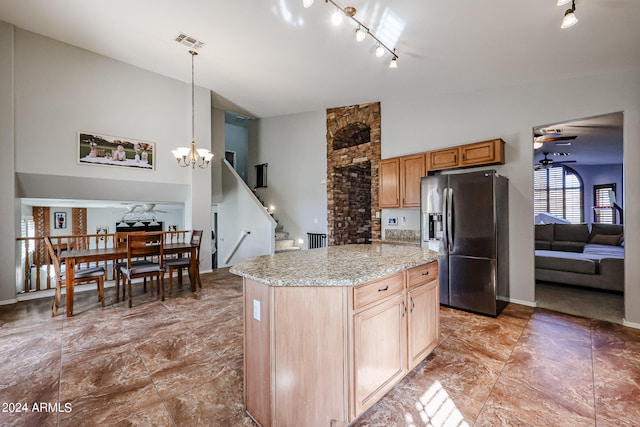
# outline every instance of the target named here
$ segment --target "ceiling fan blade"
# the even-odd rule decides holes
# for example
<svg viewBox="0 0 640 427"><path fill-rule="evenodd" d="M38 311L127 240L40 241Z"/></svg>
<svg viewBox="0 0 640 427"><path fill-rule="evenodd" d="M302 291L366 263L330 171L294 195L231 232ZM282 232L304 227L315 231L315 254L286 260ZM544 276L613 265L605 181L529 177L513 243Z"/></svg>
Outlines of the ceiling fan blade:
<svg viewBox="0 0 640 427"><path fill-rule="evenodd" d="M544 136L539 140L544 143L545 142L562 141L573 140L577 138L577 134L572 136L564 136L548 137L544 137Z"/></svg>

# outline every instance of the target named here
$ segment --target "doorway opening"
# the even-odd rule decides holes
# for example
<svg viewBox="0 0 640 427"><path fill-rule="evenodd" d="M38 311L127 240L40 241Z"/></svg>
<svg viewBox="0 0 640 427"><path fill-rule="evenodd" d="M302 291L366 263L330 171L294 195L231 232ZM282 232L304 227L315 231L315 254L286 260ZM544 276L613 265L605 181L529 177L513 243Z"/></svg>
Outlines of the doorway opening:
<svg viewBox="0 0 640 427"><path fill-rule="evenodd" d="M617 112L598 116L533 127L534 172L535 269L536 300L539 307L575 315L621 323L624 316L624 199L623 112Z"/></svg>

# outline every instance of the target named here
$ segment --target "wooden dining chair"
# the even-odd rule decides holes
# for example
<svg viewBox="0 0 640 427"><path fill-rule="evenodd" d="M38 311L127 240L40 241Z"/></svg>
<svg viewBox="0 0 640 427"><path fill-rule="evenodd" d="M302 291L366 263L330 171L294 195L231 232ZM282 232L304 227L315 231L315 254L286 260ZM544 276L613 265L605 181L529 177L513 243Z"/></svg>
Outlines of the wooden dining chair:
<svg viewBox="0 0 640 427"><path fill-rule="evenodd" d="M177 258L171 259L165 261L165 268L167 268L169 273L169 294L172 295L172 279L174 270L178 270L179 283L182 283L182 270L185 269L189 270L191 259L190 257L181 257ZM196 246L196 264L197 268L196 275L196 279L200 289L202 287L199 272L200 249L203 232L203 230L193 230L191 237L190 244Z"/></svg>
<svg viewBox="0 0 640 427"><path fill-rule="evenodd" d="M122 278L121 268L127 266L127 258L117 260L114 264L114 270L116 297L116 301L119 301L120 285L122 280L122 297L124 302L126 295L126 287ZM139 234L146 233L143 231L136 231L134 232L116 232L114 238L114 243L115 247L127 247L127 236L133 234ZM132 265L140 266L148 262L145 258L132 260ZM146 278L144 278L144 290L146 293Z"/></svg>
<svg viewBox="0 0 640 427"><path fill-rule="evenodd" d="M74 273L74 285L93 281L97 281L98 295L99 301L103 307L105 306L104 287L105 269L102 267L91 267L89 268L77 269ZM54 269L56 287L54 299L52 307L52 316L56 316L61 297L61 288L66 284L66 276L62 274L61 263L57 253L54 249L49 236L45 236L44 240L50 256Z"/></svg>
<svg viewBox="0 0 640 427"><path fill-rule="evenodd" d="M158 278L159 291L162 301L164 301L164 237L163 232L146 232L142 233L129 233L127 237L127 264L119 268L122 276L127 282L127 287L129 307L132 308L132 292L131 287L133 279L152 277ZM142 258L147 260L143 263L135 263Z"/></svg>

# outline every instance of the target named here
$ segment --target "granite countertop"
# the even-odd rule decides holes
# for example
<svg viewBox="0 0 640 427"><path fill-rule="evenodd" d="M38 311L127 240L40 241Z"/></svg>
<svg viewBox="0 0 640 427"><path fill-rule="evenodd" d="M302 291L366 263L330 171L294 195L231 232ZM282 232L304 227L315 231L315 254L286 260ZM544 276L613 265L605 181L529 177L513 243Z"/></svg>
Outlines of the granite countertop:
<svg viewBox="0 0 640 427"><path fill-rule="evenodd" d="M394 244L407 245L420 246L421 243L419 239L411 238L386 238L382 239L371 239L371 242L376 243Z"/></svg>
<svg viewBox="0 0 640 427"><path fill-rule="evenodd" d="M425 248L404 245L382 244L355 244L332 246L322 248L254 257L241 262L231 267L230 272L271 286L352 286L383 277L414 267L435 261L443 255Z"/></svg>

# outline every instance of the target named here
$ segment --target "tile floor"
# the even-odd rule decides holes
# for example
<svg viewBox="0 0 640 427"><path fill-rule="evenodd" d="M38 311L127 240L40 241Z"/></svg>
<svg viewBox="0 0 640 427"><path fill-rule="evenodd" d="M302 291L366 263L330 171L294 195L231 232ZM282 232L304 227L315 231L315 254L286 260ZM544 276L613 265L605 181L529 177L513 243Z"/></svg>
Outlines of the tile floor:
<svg viewBox="0 0 640 427"><path fill-rule="evenodd" d="M161 303L150 293L142 294L139 285L132 309L114 301L113 289L107 289L108 306L101 310L94 292L77 294L74 318L50 317L51 298L0 307L0 426L253 426L253 421L242 412L242 280L222 269L202 275L204 290L192 295L188 285ZM355 426L598 426L638 425L640 418L640 331L607 322L591 320L512 304L496 319L445 308L441 309L441 342L434 352L380 401L355 422Z"/></svg>

